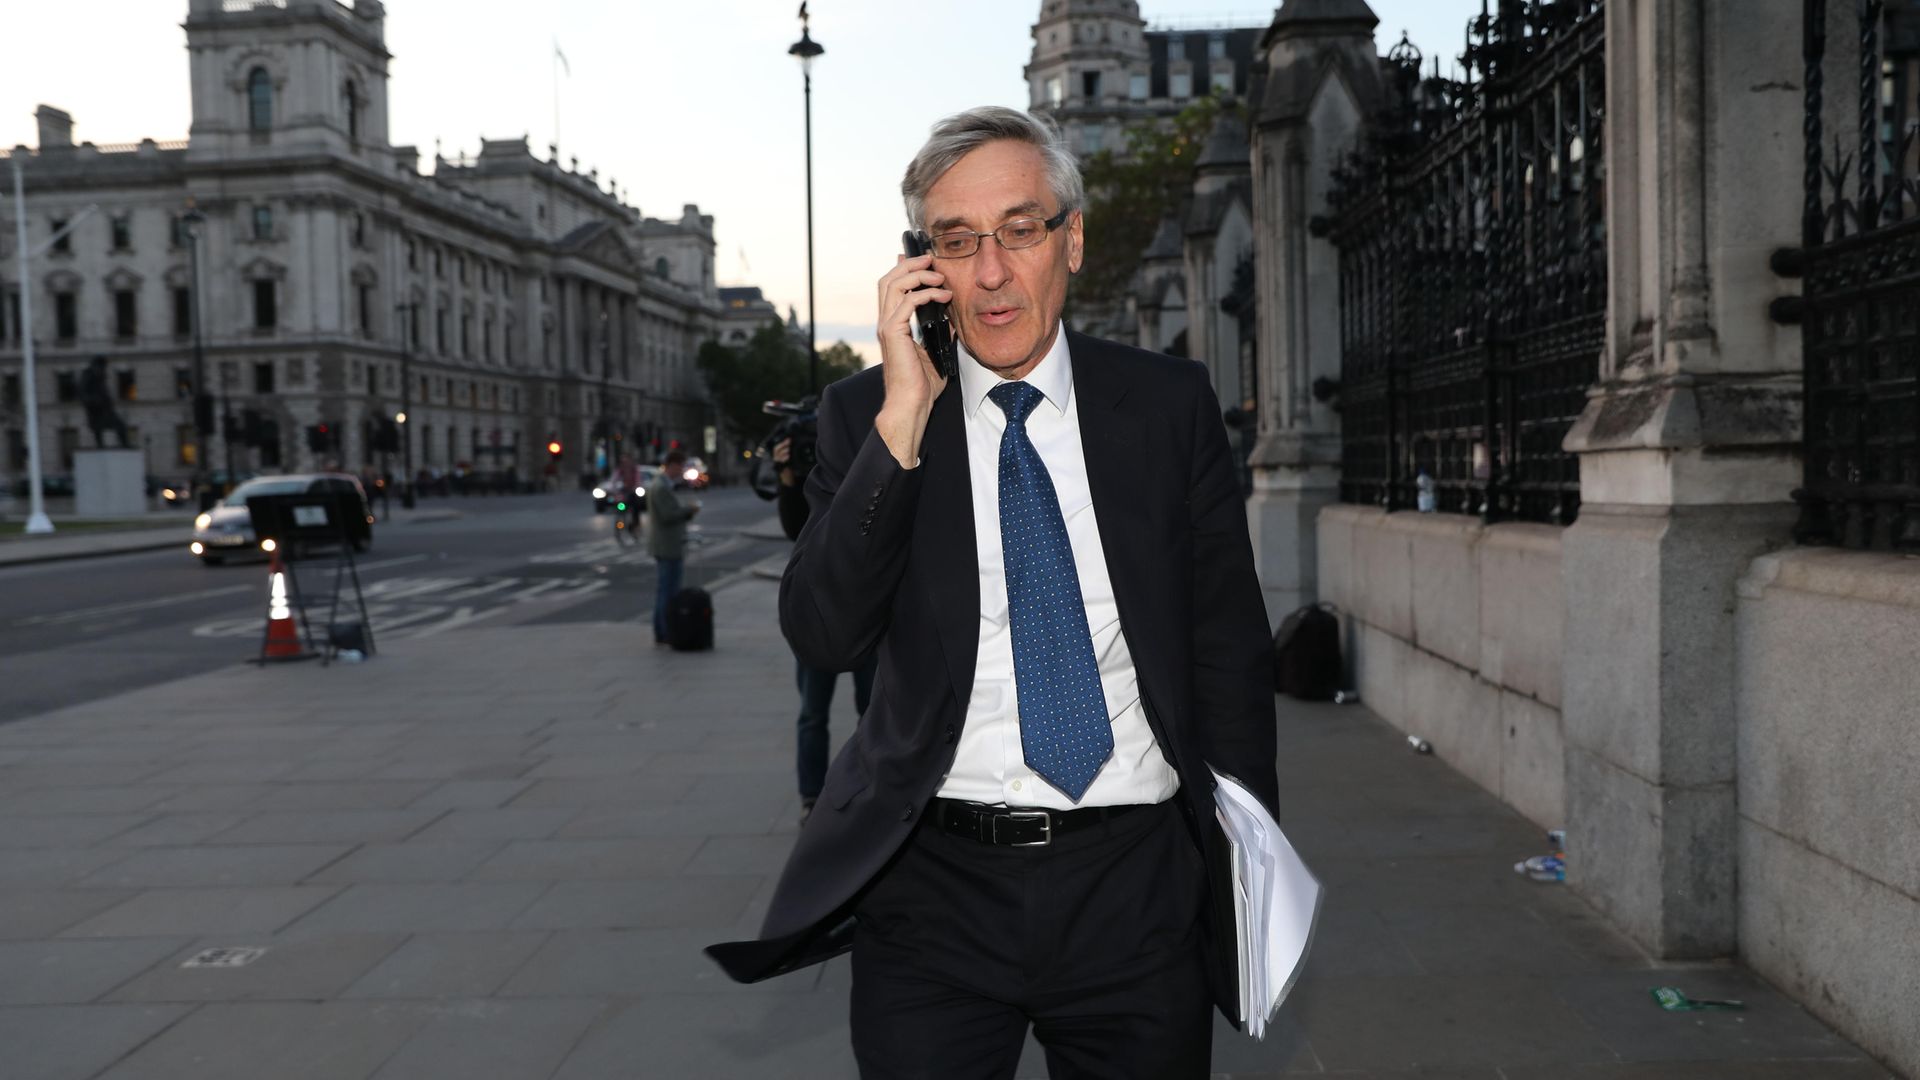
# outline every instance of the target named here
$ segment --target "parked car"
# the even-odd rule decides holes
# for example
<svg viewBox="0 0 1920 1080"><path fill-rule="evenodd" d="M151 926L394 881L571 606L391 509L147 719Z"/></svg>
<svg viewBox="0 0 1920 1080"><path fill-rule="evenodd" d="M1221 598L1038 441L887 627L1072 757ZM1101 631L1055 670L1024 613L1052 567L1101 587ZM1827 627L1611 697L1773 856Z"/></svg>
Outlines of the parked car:
<svg viewBox="0 0 1920 1080"><path fill-rule="evenodd" d="M197 516L189 550L206 565L217 565L231 558L264 557L253 531L247 499L264 495L321 494L350 496L359 513L346 521L348 538L355 551L366 551L371 545L373 519L364 490L356 477L348 474L325 473L259 477L242 483L212 509Z"/></svg>

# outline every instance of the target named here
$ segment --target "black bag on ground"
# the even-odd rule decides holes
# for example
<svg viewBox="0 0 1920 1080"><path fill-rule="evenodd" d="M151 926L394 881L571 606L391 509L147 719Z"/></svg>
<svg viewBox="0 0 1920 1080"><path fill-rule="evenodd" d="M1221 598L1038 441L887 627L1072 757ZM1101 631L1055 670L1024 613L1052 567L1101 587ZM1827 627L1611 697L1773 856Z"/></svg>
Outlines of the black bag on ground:
<svg viewBox="0 0 1920 1080"><path fill-rule="evenodd" d="M714 639L712 601L709 593L697 587L686 587L676 591L667 604L667 634L670 647L679 651L699 651L712 648Z"/></svg>
<svg viewBox="0 0 1920 1080"><path fill-rule="evenodd" d="M1311 603L1294 611L1282 621L1273 638L1273 669L1275 690L1301 700L1330 701L1339 688L1343 673L1339 620L1328 607Z"/></svg>

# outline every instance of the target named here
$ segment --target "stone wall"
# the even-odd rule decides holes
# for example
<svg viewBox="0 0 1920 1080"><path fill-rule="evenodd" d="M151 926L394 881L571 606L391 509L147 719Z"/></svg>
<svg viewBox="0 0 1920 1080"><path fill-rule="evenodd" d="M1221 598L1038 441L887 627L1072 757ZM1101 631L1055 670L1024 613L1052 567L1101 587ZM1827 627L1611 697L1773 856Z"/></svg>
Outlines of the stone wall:
<svg viewBox="0 0 1920 1080"><path fill-rule="evenodd" d="M1320 599L1340 609L1351 684L1375 712L1402 729L1430 741L1437 755L1543 827L1564 825L1564 745L1560 712L1562 626L1560 528L1526 524L1485 525L1469 516L1392 512L1338 504L1322 511L1317 522Z"/></svg>
<svg viewBox="0 0 1920 1080"><path fill-rule="evenodd" d="M1736 640L1738 735L1738 949L1750 965L1907 1075L1920 1075L1920 1027L1913 998L1914 972L1920 969L1920 844L1920 670L1914 649L1920 641L1920 562L1906 557L1799 548L1758 558L1739 585Z"/></svg>

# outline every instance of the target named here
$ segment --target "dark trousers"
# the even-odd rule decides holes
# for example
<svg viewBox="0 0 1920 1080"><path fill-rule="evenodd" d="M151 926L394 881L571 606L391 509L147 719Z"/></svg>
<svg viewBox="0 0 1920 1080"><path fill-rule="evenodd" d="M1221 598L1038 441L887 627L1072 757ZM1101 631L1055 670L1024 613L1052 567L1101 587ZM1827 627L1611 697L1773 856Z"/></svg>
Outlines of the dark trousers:
<svg viewBox="0 0 1920 1080"><path fill-rule="evenodd" d="M1008 1080L1013 1077L1030 1023L1055 1080L1205 1080L1209 1072L1212 1022L1201 925L1205 886L1202 862L1174 804L1141 809L1038 848L1000 847L952 836L925 822L856 907L851 1010L852 1043L863 1080Z"/></svg>
<svg viewBox="0 0 1920 1080"><path fill-rule="evenodd" d="M801 707L797 723L797 772L799 795L804 799L815 799L821 790L829 763L830 734L829 729L830 711L838 676L837 672L814 668L797 661L796 681L801 700ZM877 654L853 673L856 711L863 715L869 703L877 665Z"/></svg>
<svg viewBox="0 0 1920 1080"><path fill-rule="evenodd" d="M684 559L656 557L657 570L656 591L653 615L654 640L662 642L668 640L667 625L667 610L673 594L679 591L683 579Z"/></svg>

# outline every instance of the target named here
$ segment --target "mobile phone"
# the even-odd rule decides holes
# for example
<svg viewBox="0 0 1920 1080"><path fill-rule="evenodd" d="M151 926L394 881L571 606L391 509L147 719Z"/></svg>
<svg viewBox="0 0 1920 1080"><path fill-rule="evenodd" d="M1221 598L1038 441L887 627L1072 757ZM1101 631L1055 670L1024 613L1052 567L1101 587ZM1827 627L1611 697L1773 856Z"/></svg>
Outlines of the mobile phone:
<svg viewBox="0 0 1920 1080"><path fill-rule="evenodd" d="M945 303L928 303L920 306L915 313L921 341L937 374L949 381L957 376L957 345L951 322L950 305ZM909 258L929 254L931 242L924 233L909 230L903 234L903 247Z"/></svg>

